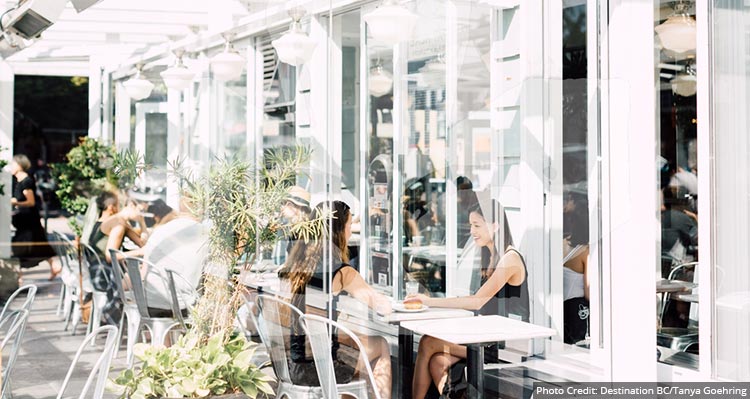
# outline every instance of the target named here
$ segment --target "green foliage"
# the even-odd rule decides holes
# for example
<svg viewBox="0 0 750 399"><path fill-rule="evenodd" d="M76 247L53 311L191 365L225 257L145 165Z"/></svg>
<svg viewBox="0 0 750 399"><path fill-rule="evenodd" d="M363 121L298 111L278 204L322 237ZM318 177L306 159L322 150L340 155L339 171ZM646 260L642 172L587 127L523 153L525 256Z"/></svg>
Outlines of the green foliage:
<svg viewBox="0 0 750 399"><path fill-rule="evenodd" d="M134 349L134 355L143 362L139 369L123 371L116 379L109 381L109 389L125 398L140 399L170 397L175 398L187 398L236 393L243 393L253 398L261 396L266 397L274 393L268 382L273 379L265 374L250 360L257 344L247 341L243 335L237 334L225 343L221 335L212 336L204 345L196 332L189 332L169 348L158 348L145 344L137 344Z"/></svg>
<svg viewBox="0 0 750 399"><path fill-rule="evenodd" d="M0 170L1 170L6 166L8 165L8 161L5 159L0 158ZM1 182L0 183L0 196L2 196L5 194L4 189L5 189L5 185ZM1 153L8 150L9 149L1 146L0 147L0 153Z"/></svg>
<svg viewBox="0 0 750 399"><path fill-rule="evenodd" d="M136 152L126 151L118 153L114 146L101 143L97 140L89 138L82 138L79 145L70 150L66 156L67 163L55 164L51 166L58 186L56 193L63 208L75 215L85 213L89 203L89 199L98 195L103 191L119 188L126 189L132 187L136 178L146 167L142 161L142 157ZM73 217L69 222L74 231L80 233L81 228Z"/></svg>
<svg viewBox="0 0 750 399"><path fill-rule="evenodd" d="M289 224L281 224L280 211L288 196L288 190L311 156L311 151L306 147L299 146L266 152L266 168L258 168L248 161L219 159L208 168L208 172L196 178L179 160L169 165L179 182L182 197L190 210L198 219L210 221L209 244L209 258L212 264L224 269L219 272L215 269L213 275L226 275L230 280L230 284L213 276L207 275L204 294L193 309L193 326L205 336L212 336L223 331L226 335L232 330L234 318L238 307L242 303L241 286L232 276L237 274L236 266L241 259L250 262L261 248L270 247L279 237L292 235L307 240L321 232L324 226L323 217Z"/></svg>

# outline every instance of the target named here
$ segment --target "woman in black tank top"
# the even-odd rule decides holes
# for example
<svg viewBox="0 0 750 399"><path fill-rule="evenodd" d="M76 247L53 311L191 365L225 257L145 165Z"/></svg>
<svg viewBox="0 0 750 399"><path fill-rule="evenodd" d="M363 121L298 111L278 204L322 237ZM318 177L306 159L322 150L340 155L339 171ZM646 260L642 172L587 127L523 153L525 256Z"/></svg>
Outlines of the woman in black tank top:
<svg viewBox="0 0 750 399"><path fill-rule="evenodd" d="M444 298L431 298L421 294L409 298L419 299L427 306L473 310L484 315L497 315L517 317L525 321L529 321L529 298L527 282L528 273L523 257L513 246L513 242L503 207L492 199L489 204L479 203L468 209L471 237L481 253L481 287L472 295L464 297ZM454 344L429 336L423 336L419 344L413 382L413 399L424 399L433 381L441 395L448 379L450 368L455 364L466 357L466 347ZM499 227L502 223L502 235Z"/></svg>
<svg viewBox="0 0 750 399"><path fill-rule="evenodd" d="M320 203L311 213L309 220L319 220L325 217L329 210L332 214L329 225L325 226L322 234L307 241L301 238L296 242L285 264L279 272L282 285L290 291L293 305L302 311L306 311L305 295L308 285L319 288L325 287L331 281L330 291L334 296L333 320L337 317L335 306L338 296L345 293L365 303L371 308L379 311L390 310L390 301L367 284L356 269L349 265L347 243L351 235L352 214L348 205L340 201ZM306 338L296 320L292 320L290 335L290 360L291 378L295 384L314 386L319 386L315 365L305 351ZM382 398L391 398L391 366L389 345L383 337L375 336L359 336L360 340L368 349L370 361L377 386ZM335 334L333 340L332 354L335 364L336 383L346 383L351 381L355 373L356 364L348 364L340 358L358 359L358 353L345 353L350 348L345 345L339 345ZM328 260L323 254L327 247L331 248L333 270L326 272ZM325 245L329 229L332 233L329 241L330 245ZM359 375L367 372L362 370Z"/></svg>

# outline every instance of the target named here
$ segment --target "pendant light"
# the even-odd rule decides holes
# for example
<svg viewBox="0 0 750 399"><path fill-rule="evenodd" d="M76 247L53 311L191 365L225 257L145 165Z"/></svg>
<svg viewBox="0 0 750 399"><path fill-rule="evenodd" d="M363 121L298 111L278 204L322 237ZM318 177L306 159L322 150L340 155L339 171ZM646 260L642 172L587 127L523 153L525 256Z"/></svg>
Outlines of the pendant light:
<svg viewBox="0 0 750 399"><path fill-rule="evenodd" d="M295 7L288 10L289 15L292 19L289 31L278 39L272 41L272 44L277 53L279 59L283 62L293 66L298 66L311 60L314 51L318 43L309 37L303 30L300 21L306 12L302 7Z"/></svg>
<svg viewBox="0 0 750 399"><path fill-rule="evenodd" d="M697 81L694 70L691 63L688 63L685 68L685 72L677 74L670 82L672 86L672 92L683 97L689 97L695 95L697 91Z"/></svg>
<svg viewBox="0 0 750 399"><path fill-rule="evenodd" d="M138 101L149 97L155 85L142 76L142 72L143 64L136 64L137 71L136 75L123 83L126 92L131 99Z"/></svg>
<svg viewBox="0 0 750 399"><path fill-rule="evenodd" d="M367 25L370 33L375 40L383 42L387 44L392 45L411 38L417 21L417 16L406 8L398 4L397 0L384 0L382 4L374 10L362 16Z"/></svg>
<svg viewBox="0 0 750 399"><path fill-rule="evenodd" d="M213 76L222 81L230 81L238 79L242 74L246 61L232 46L231 41L234 35L230 34L223 35L225 42L225 47L223 51L211 58L210 63L211 69Z"/></svg>
<svg viewBox="0 0 750 399"><path fill-rule="evenodd" d="M371 69L368 82L368 90L370 94L376 97L380 97L391 92L393 85L393 78L382 66L378 58L376 65Z"/></svg>
<svg viewBox="0 0 750 399"><path fill-rule="evenodd" d="M678 1L674 7L674 13L663 23L657 26L655 30L664 48L679 53L691 51L696 49L696 24L695 19L688 14L688 4L683 1Z"/></svg>
<svg viewBox="0 0 750 399"><path fill-rule="evenodd" d="M167 69L160 74L164 82L168 89L182 90L188 87L193 80L195 73L188 69L183 63L184 50L175 50L174 53L177 58L174 66Z"/></svg>

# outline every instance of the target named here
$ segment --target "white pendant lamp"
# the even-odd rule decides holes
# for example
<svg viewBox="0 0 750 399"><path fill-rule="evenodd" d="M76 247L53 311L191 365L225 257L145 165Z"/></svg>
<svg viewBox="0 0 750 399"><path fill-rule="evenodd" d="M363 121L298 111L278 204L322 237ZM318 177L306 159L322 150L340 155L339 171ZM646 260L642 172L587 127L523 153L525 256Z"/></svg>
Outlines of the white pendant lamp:
<svg viewBox="0 0 750 399"><path fill-rule="evenodd" d="M685 97L689 97L695 95L697 91L697 81L693 67L691 63L688 63L685 68L685 72L677 74L670 82L672 86L672 91L676 94Z"/></svg>
<svg viewBox="0 0 750 399"><path fill-rule="evenodd" d="M394 0L384 0L382 4L374 10L366 14L362 17L366 23L371 34L374 39L392 45L411 38L417 21L417 16L406 8L400 5Z"/></svg>
<svg viewBox="0 0 750 399"><path fill-rule="evenodd" d="M688 4L682 1L675 4L675 12L666 21L655 28L663 47L677 53L682 53L695 50L696 46L696 21L687 12L688 8Z"/></svg>
<svg viewBox="0 0 750 399"><path fill-rule="evenodd" d="M293 21L288 32L278 39L272 41L272 44L275 49L280 60L293 66L298 66L307 62L311 59L314 51L318 43L309 37L302 29L300 22L301 18L305 15L305 10L300 7L289 9L289 14Z"/></svg>
<svg viewBox="0 0 750 399"><path fill-rule="evenodd" d="M377 63L375 67L371 71L368 82L368 89L370 94L376 97L380 97L391 92L393 85L393 77L386 71L385 71L380 63Z"/></svg>
<svg viewBox="0 0 750 399"><path fill-rule="evenodd" d="M225 47L223 51L211 58L210 63L211 69L213 76L222 81L230 81L238 79L242 74L246 61L233 47L231 43L232 35L224 35L225 43Z"/></svg>
<svg viewBox="0 0 750 399"><path fill-rule="evenodd" d="M136 75L123 83L126 92L131 99L138 101L149 97L155 85L142 76L142 64L136 65L137 71Z"/></svg>
<svg viewBox="0 0 750 399"><path fill-rule="evenodd" d="M179 50L174 52L177 58L175 65L162 72L160 74L167 88L177 90L182 90L188 87L193 80L195 73L188 69L183 63L184 50Z"/></svg>

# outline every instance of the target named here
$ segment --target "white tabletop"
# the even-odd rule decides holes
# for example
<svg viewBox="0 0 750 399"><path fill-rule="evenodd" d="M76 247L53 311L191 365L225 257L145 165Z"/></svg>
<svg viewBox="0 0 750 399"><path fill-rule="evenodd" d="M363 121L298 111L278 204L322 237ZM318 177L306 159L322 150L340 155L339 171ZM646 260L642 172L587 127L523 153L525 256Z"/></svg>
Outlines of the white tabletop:
<svg viewBox="0 0 750 399"><path fill-rule="evenodd" d="M399 312L393 311L390 315L382 316L382 320L388 323L393 324L410 321L455 318L472 317L473 313L467 310L461 309L436 308L431 307L420 312Z"/></svg>
<svg viewBox="0 0 750 399"><path fill-rule="evenodd" d="M518 340L548 337L557 335L556 330L500 316L477 316L457 318L410 321L402 322L401 326L420 334L429 335L458 345L488 343L510 340Z"/></svg>

